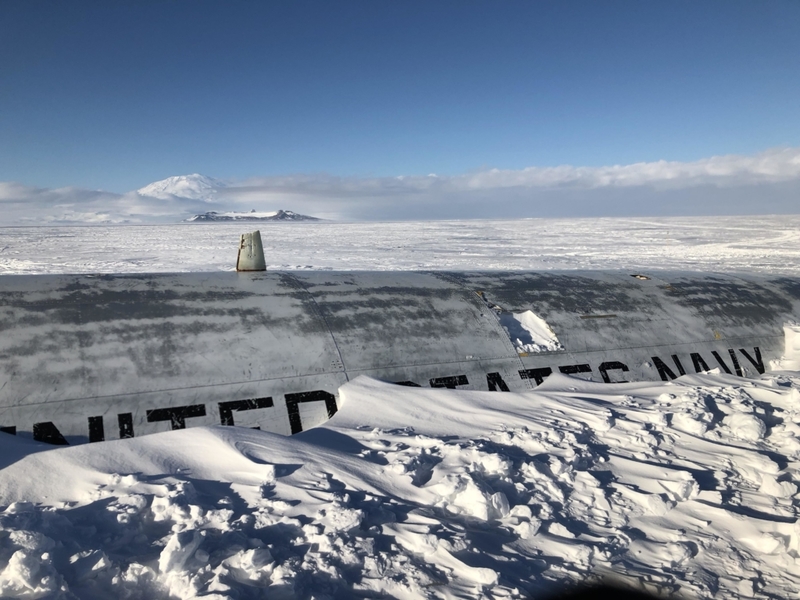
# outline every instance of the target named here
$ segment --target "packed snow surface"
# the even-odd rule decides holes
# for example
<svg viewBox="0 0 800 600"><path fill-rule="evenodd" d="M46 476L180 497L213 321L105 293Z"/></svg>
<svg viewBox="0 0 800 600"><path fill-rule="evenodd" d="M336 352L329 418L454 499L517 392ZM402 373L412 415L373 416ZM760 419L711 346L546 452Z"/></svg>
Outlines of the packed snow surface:
<svg viewBox="0 0 800 600"><path fill-rule="evenodd" d="M337 598L360 597L430 598L533 598L573 582L608 578L652 592L699 598L790 598L800 593L800 535L797 472L800 456L800 373L784 373L749 380L717 374L685 376L668 383L598 384L555 374L529 393L476 392L402 387L362 377L341 387L341 410L325 425L290 437L234 427L195 428L118 441L56 449L0 433L0 596L27 598Z"/></svg>
<svg viewBox="0 0 800 600"><path fill-rule="evenodd" d="M530 219L510 221L444 221L440 222L260 224L268 269L397 270L494 269L517 270L568 269L672 269L733 272L740 271L796 275L800 261L800 215L769 216L637 219ZM249 224L210 223L155 226L18 227L0 228L0 273L90 273L234 270L240 234L248 231Z"/></svg>

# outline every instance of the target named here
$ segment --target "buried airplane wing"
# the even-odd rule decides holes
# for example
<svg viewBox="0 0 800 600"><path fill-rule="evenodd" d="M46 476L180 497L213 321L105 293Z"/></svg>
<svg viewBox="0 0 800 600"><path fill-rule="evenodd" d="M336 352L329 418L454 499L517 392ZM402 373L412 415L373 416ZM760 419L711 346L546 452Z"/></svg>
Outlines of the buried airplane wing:
<svg viewBox="0 0 800 600"><path fill-rule="evenodd" d="M762 373L784 353L784 322L800 318L800 278L681 273L577 272L255 272L168 274L3 276L0 280L0 430L58 444L102 441L197 425L235 425L253 427L289 435L320 423L336 413L338 387L360 374L400 384L502 392L533 389L553 372L608 382L661 379L714 369L744 377Z"/></svg>

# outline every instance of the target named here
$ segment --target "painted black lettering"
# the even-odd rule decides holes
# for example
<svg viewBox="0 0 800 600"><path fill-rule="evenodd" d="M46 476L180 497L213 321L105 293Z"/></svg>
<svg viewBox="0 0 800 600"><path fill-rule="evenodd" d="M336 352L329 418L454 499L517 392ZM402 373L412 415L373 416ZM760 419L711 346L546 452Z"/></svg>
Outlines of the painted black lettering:
<svg viewBox="0 0 800 600"><path fill-rule="evenodd" d="M4 427L0 427L0 432L7 433L7 434L16 435L16 426L6 426Z"/></svg>
<svg viewBox="0 0 800 600"><path fill-rule="evenodd" d="M581 373L588 373L592 371L590 364L578 364L576 365L568 365L559 367L559 371L564 374L571 375Z"/></svg>
<svg viewBox="0 0 800 600"><path fill-rule="evenodd" d="M104 441L104 424L102 416L88 417L89 439L89 443Z"/></svg>
<svg viewBox="0 0 800 600"><path fill-rule="evenodd" d="M724 371L724 372L728 374L732 374L730 369L727 365L723 360L717 351L712 351L712 354L715 358Z"/></svg>
<svg viewBox="0 0 800 600"><path fill-rule="evenodd" d="M456 389L457 386L464 385L468 385L468 380L466 375L459 375L455 376L435 378L430 379L430 387L435 388L439 388Z"/></svg>
<svg viewBox="0 0 800 600"><path fill-rule="evenodd" d="M618 361L608 361L600 364L599 369L604 382L607 383L611 383L610 377L608 374L608 370L620 370L626 372L630 371L629 370L628 366ZM626 380L621 380L616 383L621 383L626 382Z"/></svg>
<svg viewBox="0 0 800 600"><path fill-rule="evenodd" d="M292 435L303 431L301 419L299 411L299 403L303 402L324 401L327 409L328 417L331 418L337 411L337 407L335 397L331 393L321 390L315 390L315 391L285 394L285 396L290 425Z"/></svg>
<svg viewBox="0 0 800 600"><path fill-rule="evenodd" d="M654 356L655 357L651 357L654 364L658 371L659 375L663 381L666 381L674 379L677 377L673 371L658 357Z"/></svg>
<svg viewBox="0 0 800 600"><path fill-rule="evenodd" d="M412 381L399 381L397 382L393 382L394 384L402 386L413 387L420 387L422 386Z"/></svg>
<svg viewBox="0 0 800 600"><path fill-rule="evenodd" d="M497 391L508 392L509 388L498 371L493 373L487 373L487 382L489 391Z"/></svg>
<svg viewBox="0 0 800 600"><path fill-rule="evenodd" d="M43 442L56 445L68 445L68 443L53 422L43 422L41 423L35 423L33 426L33 439L37 441Z"/></svg>
<svg viewBox="0 0 800 600"><path fill-rule="evenodd" d="M260 398L223 402L219 403L220 420L222 425L227 426L234 426L234 420L233 411L245 411L273 407L273 401L271 397Z"/></svg>
<svg viewBox="0 0 800 600"><path fill-rule="evenodd" d="M205 405L199 404L197 405L191 405L167 408L147 410L146 417L148 422L170 421L172 430L185 429L185 418L205 416L206 412Z"/></svg>
<svg viewBox="0 0 800 600"><path fill-rule="evenodd" d="M680 375L685 375L686 373L684 368L677 355L674 354L670 356L673 360Z"/></svg>
<svg viewBox="0 0 800 600"><path fill-rule="evenodd" d="M696 374L697 373L705 372L709 370L709 368L707 364L699 353L691 353L691 357Z"/></svg>
<svg viewBox="0 0 800 600"><path fill-rule="evenodd" d="M549 367L545 367L543 368L539 368L519 370L519 374L522 379L531 379L535 381L537 385L541 385L546 377L552 374L552 369Z"/></svg>
<svg viewBox="0 0 800 600"><path fill-rule="evenodd" d="M759 346L754 348L755 359L744 349L739 350L751 363L756 369L758 373L763 374L765 373L765 369Z"/></svg>
<svg viewBox="0 0 800 600"><path fill-rule="evenodd" d="M134 436L132 413L125 413L121 414L118 414L119 434L119 438L122 439L133 438Z"/></svg>
<svg viewBox="0 0 800 600"><path fill-rule="evenodd" d="M728 349L729 354L731 358L734 369L734 371L737 375L741 377L743 376L743 372L733 349Z"/></svg>

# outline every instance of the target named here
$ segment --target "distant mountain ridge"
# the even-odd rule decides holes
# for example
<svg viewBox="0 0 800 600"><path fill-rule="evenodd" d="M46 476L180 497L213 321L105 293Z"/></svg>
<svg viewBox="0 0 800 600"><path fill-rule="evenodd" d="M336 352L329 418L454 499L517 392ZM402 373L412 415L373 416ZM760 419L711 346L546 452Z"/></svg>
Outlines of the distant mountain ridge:
<svg viewBox="0 0 800 600"><path fill-rule="evenodd" d="M194 201L187 204L197 210L197 201L208 204L214 207L225 206L236 186L232 186L227 183L198 173L175 176L151 183L135 191L139 196L169 201ZM285 210L269 211L269 212L253 210L249 212L225 211L218 210L201 213L184 220L184 222L224 222L239 221L280 222L321 221L322 219Z"/></svg>
<svg viewBox="0 0 800 600"><path fill-rule="evenodd" d="M321 221L321 219L288 211L280 210L272 212L257 212L253 210L250 212L227 212L221 213L212 211L196 215L186 220L186 222L228 222L232 221L285 222L297 222L302 221L306 222Z"/></svg>

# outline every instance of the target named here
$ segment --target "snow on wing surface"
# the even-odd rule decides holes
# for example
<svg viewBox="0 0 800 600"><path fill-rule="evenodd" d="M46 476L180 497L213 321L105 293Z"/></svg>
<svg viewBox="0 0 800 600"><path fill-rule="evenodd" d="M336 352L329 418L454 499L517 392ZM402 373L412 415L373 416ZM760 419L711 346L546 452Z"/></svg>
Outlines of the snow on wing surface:
<svg viewBox="0 0 800 600"><path fill-rule="evenodd" d="M533 353L562 350L564 349L553 330L546 321L530 310L519 313L501 312L498 316L499 320L518 352L524 352Z"/></svg>

